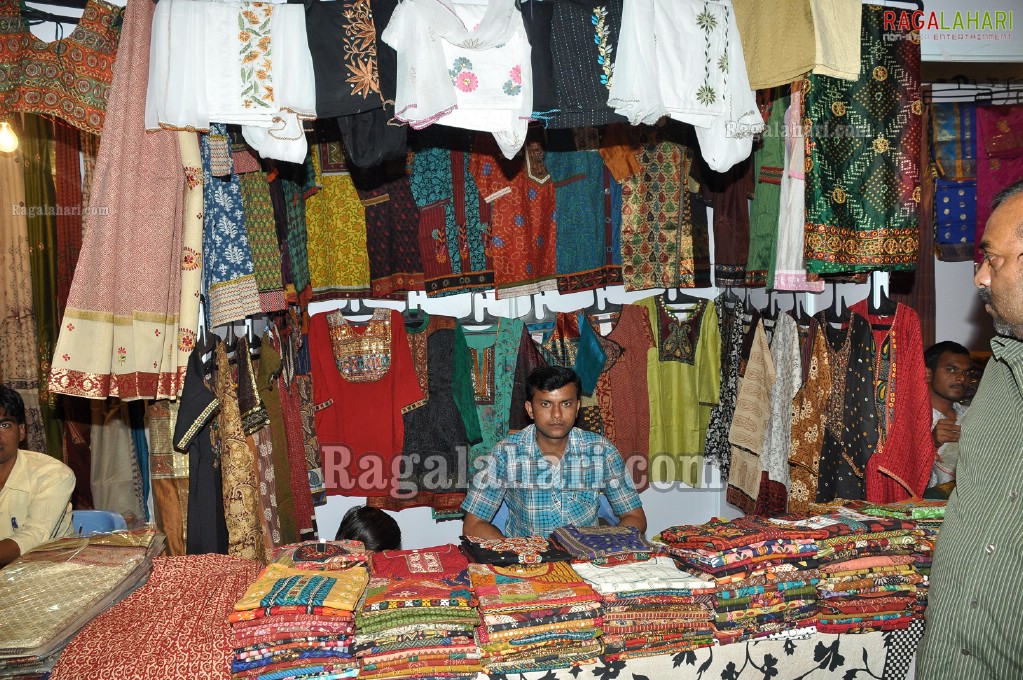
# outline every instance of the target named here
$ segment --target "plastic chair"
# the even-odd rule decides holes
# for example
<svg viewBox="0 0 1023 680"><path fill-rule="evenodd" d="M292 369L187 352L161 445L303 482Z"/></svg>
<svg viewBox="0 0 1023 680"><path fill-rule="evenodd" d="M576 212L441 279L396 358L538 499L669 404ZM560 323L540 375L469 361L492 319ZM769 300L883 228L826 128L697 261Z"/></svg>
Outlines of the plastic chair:
<svg viewBox="0 0 1023 680"><path fill-rule="evenodd" d="M119 513L101 510L77 510L72 512L72 524L75 534L81 536L88 536L100 533L107 533L127 529L126 521Z"/></svg>

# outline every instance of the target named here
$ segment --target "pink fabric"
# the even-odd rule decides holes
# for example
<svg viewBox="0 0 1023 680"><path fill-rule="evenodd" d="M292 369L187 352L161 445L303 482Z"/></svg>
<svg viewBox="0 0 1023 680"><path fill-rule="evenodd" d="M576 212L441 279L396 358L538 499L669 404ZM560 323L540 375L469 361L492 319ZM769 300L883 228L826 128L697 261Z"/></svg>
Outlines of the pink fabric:
<svg viewBox="0 0 1023 680"><path fill-rule="evenodd" d="M177 557L158 557L153 560L153 570L148 582L123 601L97 617L68 644L51 676L51 680L109 680L127 678L159 678L163 680L229 680L234 639L227 618L235 603L259 574L261 567L257 562L223 555L205 554Z"/></svg>
<svg viewBox="0 0 1023 680"><path fill-rule="evenodd" d="M1008 106L977 106L977 221L975 241L975 262L979 263L982 258L979 248L987 221L991 213L991 202L997 193L1023 177L1023 105Z"/></svg>
<svg viewBox="0 0 1023 680"><path fill-rule="evenodd" d="M892 555L888 556L874 556L858 558L838 563L831 564L821 567L821 571L829 573L859 570L878 567L887 567L901 565L911 564L915 562L914 556L910 555Z"/></svg>
<svg viewBox="0 0 1023 680"><path fill-rule="evenodd" d="M128 5L108 100L104 129L90 193L90 212L86 214L82 246L69 294L49 380L51 392L94 398L114 396L126 399L177 397L185 372L177 367L178 316L182 265L183 200L186 181L176 132L146 132L144 120L145 96L148 81L151 27L155 4L148 1Z"/></svg>

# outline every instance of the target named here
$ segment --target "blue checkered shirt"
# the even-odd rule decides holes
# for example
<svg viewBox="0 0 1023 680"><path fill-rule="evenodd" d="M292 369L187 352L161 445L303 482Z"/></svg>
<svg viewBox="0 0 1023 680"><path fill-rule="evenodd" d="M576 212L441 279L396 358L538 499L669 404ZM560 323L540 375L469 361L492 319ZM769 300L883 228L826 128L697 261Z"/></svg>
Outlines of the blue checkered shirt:
<svg viewBox="0 0 1023 680"><path fill-rule="evenodd" d="M556 528L567 525L596 526L598 519L599 493L605 494L615 514L619 516L642 506L640 500L620 454L610 441L598 434L576 428L571 429L565 453L560 462L552 464L542 454L537 445L534 424L507 437L490 452L479 459L462 509L487 521L492 521L503 502L508 504L509 516L504 532L508 536L547 536Z"/></svg>

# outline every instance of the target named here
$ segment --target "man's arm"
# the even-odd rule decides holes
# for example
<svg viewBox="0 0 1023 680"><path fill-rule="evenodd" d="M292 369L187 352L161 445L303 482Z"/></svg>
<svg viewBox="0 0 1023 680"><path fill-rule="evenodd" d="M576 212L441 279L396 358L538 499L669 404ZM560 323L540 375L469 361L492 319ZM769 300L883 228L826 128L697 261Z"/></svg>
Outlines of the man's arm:
<svg viewBox="0 0 1023 680"><path fill-rule="evenodd" d="M622 514L619 518L619 522L618 526L629 526L637 528L641 533L645 533L647 528L647 521L643 507L639 507Z"/></svg>
<svg viewBox="0 0 1023 680"><path fill-rule="evenodd" d="M467 512L463 521L462 534L466 536L472 536L483 539L501 539L505 538L502 532L495 527L494 525L471 513Z"/></svg>
<svg viewBox="0 0 1023 680"><path fill-rule="evenodd" d="M38 475L38 487L29 502L28 515L11 518L12 525L16 522L16 528L11 537L0 542L0 565L4 565L41 544L55 538L61 528L69 524L71 511L69 501L75 485L75 477L71 469L63 465L49 467ZM8 547L9 543L14 543L15 547Z"/></svg>

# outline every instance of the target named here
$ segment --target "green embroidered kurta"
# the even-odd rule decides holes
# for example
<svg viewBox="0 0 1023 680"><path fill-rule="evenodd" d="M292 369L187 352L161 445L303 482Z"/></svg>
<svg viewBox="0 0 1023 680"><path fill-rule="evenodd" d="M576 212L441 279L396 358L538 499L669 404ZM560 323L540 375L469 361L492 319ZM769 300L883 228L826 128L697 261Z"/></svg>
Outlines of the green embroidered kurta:
<svg viewBox="0 0 1023 680"><path fill-rule="evenodd" d="M650 481L655 482L681 482L697 488L701 484L706 434L712 407L718 404L720 385L720 336L715 306L703 300L682 321L665 307L660 295L637 302L649 312L654 345L647 353L647 373L650 410Z"/></svg>

